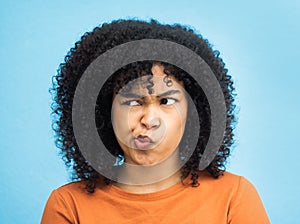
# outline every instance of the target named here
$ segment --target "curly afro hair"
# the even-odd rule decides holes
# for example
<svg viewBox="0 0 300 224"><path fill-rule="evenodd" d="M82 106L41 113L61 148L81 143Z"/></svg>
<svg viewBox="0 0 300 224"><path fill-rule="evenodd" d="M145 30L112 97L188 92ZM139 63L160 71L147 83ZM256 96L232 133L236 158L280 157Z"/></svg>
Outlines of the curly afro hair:
<svg viewBox="0 0 300 224"><path fill-rule="evenodd" d="M53 78L53 85L51 91L54 101L52 105L53 123L53 129L55 133L55 142L66 165L72 171L71 180L85 180L87 192L93 193L97 183L104 180L107 185L113 181L103 177L83 158L75 139L72 124L72 104L77 84L86 69L99 55L116 46L133 40L150 39L158 39L170 41L180 44L190 49L200 56L210 67L217 79L223 92L226 106L226 127L223 140L216 156L206 169L214 178L218 178L225 170L226 160L230 154L231 148L234 142L234 130L236 118L234 112L234 88L232 78L228 73L218 51L214 51L209 42L190 28L178 24L172 25L164 25L152 19L148 22L136 20L117 20L108 24L104 23L90 32L85 33L66 56L64 62L60 66L57 74ZM199 162L209 138L210 130L210 108L206 97L202 89L189 74L175 66L164 62L144 61L126 65L110 76L100 91L95 108L96 125L101 139L112 155L117 156L122 155L122 151L117 142L111 123L111 114L112 96L131 80L144 75L151 75L151 68L154 63L162 63L166 76L172 75L178 80L183 82L185 89L192 99L197 108L201 130L199 134L197 144L193 151L192 155L182 168L182 179L191 173L192 186L198 186L198 170ZM189 147L188 140L193 133L185 133L187 140L181 144L183 149ZM186 130L193 124L186 123Z"/></svg>

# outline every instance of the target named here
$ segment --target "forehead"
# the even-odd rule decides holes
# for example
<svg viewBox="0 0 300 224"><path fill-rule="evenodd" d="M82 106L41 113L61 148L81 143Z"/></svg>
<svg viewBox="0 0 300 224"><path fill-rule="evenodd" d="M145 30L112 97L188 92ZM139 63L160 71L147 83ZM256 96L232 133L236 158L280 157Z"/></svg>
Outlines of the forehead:
<svg viewBox="0 0 300 224"><path fill-rule="evenodd" d="M181 92L185 91L184 90L183 84L179 82L174 78L175 77L163 75L165 76L157 75L147 75L131 81L123 87L121 89L119 92L122 95L128 93L133 93L141 95L159 95L162 93L172 90L177 90Z"/></svg>
<svg viewBox="0 0 300 224"><path fill-rule="evenodd" d="M145 96L148 92L148 94L152 94L159 95L159 93L171 90L178 90L182 91L184 90L183 83L178 81L174 76L165 74L164 71L164 66L163 66L159 64L153 64L152 68L151 69L152 75L146 75L133 80L129 82L124 86L121 88L120 93L125 93L129 92L134 93L143 93Z"/></svg>

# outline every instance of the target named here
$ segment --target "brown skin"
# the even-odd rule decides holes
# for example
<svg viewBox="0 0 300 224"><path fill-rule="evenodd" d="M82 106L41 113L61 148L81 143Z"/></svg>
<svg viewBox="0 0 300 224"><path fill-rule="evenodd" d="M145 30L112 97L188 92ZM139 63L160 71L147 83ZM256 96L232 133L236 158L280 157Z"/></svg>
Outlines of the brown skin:
<svg viewBox="0 0 300 224"><path fill-rule="evenodd" d="M148 166L156 164L168 158L177 148L183 135L187 116L188 105L183 85L171 76L172 85L168 87L163 80L166 76L163 65L158 64L154 64L152 68L153 77L152 79L154 86L152 87L153 93L149 94L147 88L143 87L143 82L135 83L127 95L122 94L122 90L114 97L112 109L112 118L114 130L118 141L124 153L125 162L131 164ZM125 190L138 193L146 193L158 191L169 187L179 182L181 175L179 171L173 175L161 181L152 184L139 186L121 184L117 183L117 186ZM147 76L140 79L147 80ZM132 93L139 96L132 97Z"/></svg>

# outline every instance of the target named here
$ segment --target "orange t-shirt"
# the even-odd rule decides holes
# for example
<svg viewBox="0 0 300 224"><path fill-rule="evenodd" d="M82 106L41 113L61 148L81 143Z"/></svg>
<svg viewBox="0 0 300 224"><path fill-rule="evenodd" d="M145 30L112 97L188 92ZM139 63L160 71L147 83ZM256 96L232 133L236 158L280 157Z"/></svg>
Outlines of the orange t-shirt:
<svg viewBox="0 0 300 224"><path fill-rule="evenodd" d="M214 224L266 224L270 223L260 198L252 184L242 177L226 172L216 180L205 172L201 172L199 178L200 186L196 187L186 186L181 183L175 185L167 189L158 192L142 194L129 193L118 188L112 185L96 187L94 194L90 194L85 191L85 183L82 181L67 184L53 191L48 200L42 217L41 224L64 224L68 223L77 224L87 224L112 223L132 224L141 223L148 224L159 223Z"/></svg>

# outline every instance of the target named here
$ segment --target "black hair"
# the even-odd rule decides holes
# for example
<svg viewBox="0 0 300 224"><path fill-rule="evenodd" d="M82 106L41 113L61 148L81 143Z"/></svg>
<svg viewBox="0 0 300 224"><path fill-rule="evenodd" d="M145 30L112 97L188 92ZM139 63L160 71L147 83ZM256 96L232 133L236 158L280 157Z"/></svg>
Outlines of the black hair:
<svg viewBox="0 0 300 224"><path fill-rule="evenodd" d="M76 86L87 67L100 55L116 46L133 40L152 39L168 40L182 45L190 49L200 56L210 67L218 81L223 92L226 106L226 127L223 140L216 156L206 169L216 179L225 171L226 160L230 154L234 139L234 130L236 118L234 111L235 106L234 101L235 94L232 78L228 73L224 63L219 56L219 52L213 50L209 42L189 27L177 24L171 25L164 25L152 19L148 22L136 20L117 20L110 23L105 23L82 36L80 41L76 42L74 47L70 49L53 80L52 92L54 101L52 105L53 123L53 128L55 132L55 142L67 167L72 170L72 180L86 180L86 189L92 193L100 179L100 174L84 159L75 140L72 124L72 104ZM151 67L155 61L141 61L127 65L115 72L106 82L99 94L95 109L96 125L100 136L104 144L114 156L118 156L122 151L115 137L111 122L111 114L112 95L118 91L121 86L138 77L151 73ZM210 106L202 89L189 74L175 66L161 61L167 78L170 74L184 83L185 89L192 99L198 111L201 130L199 134L197 144L190 158L182 168L182 179L191 173L192 185L198 187L198 170L199 162L208 140L210 132ZM111 180L104 178L105 184L110 184ZM183 144L186 148L189 144Z"/></svg>

